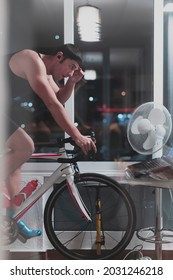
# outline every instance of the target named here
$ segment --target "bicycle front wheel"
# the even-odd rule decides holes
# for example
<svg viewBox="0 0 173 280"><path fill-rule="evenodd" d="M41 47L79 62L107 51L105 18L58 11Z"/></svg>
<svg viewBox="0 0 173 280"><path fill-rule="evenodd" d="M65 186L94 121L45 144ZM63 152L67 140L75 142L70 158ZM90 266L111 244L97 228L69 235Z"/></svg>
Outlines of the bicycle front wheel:
<svg viewBox="0 0 173 280"><path fill-rule="evenodd" d="M47 201L44 216L45 229L48 237L53 246L64 255L73 259L109 259L124 250L129 243L134 233L136 222L135 208L132 200L128 192L119 184L114 180L103 175L91 173L84 174L81 174L75 178L75 183L85 204L90 212L92 221L86 221L79 209L73 200L68 189L65 180L61 185L61 186L54 189ZM101 247L98 255L97 236L98 229L97 226L97 207L96 207L98 196L101 205L101 209L100 213L101 221L100 225L101 229L100 233L102 238Z"/></svg>

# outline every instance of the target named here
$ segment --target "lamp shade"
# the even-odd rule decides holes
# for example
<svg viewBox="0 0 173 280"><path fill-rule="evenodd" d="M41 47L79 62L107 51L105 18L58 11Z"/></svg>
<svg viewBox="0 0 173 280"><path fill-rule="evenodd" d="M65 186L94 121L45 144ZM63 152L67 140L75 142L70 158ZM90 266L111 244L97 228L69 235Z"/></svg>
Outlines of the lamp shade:
<svg viewBox="0 0 173 280"><path fill-rule="evenodd" d="M82 41L94 42L95 41L100 41L101 33L100 31L101 27L101 21L100 10L96 7L88 5L86 6L82 6L78 7L77 18L77 23L79 36Z"/></svg>

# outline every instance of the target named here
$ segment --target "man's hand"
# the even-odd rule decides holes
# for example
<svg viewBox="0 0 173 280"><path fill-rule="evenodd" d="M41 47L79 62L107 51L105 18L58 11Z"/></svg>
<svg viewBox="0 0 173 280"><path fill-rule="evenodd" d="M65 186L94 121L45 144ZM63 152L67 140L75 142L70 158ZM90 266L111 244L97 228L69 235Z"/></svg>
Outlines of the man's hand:
<svg viewBox="0 0 173 280"><path fill-rule="evenodd" d="M79 138L75 140L76 144L80 147L85 155L87 155L89 151L92 151L90 150L94 151L95 154L97 151L96 145L95 144L92 139L86 136L81 135L80 138Z"/></svg>
<svg viewBox="0 0 173 280"><path fill-rule="evenodd" d="M80 81L84 75L84 73L82 69L80 67L79 69L74 71L73 75L70 77L69 76L70 81L73 81L71 82L76 83Z"/></svg>

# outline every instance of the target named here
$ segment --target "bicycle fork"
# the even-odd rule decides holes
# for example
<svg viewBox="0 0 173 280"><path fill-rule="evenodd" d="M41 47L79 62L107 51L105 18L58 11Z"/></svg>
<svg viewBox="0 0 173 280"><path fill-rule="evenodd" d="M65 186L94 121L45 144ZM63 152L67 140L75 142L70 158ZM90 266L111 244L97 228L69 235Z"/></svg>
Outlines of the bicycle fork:
<svg viewBox="0 0 173 280"><path fill-rule="evenodd" d="M96 249L97 255L101 255L101 246L105 244L105 239L104 234L101 233L102 229L102 218L101 205L100 190L98 189L96 189Z"/></svg>
<svg viewBox="0 0 173 280"><path fill-rule="evenodd" d="M67 169L67 174L66 183L70 193L73 199L80 210L82 214L85 218L86 220L91 222L92 221L91 216L91 214L87 208L87 207L84 202L82 198L74 181L74 176L75 176L72 171L71 167L70 165Z"/></svg>

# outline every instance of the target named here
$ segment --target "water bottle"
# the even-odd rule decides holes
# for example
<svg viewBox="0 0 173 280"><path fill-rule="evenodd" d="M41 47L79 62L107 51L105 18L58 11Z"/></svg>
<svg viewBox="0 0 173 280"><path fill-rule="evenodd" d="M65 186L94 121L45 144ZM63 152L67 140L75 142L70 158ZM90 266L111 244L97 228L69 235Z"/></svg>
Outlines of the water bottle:
<svg viewBox="0 0 173 280"><path fill-rule="evenodd" d="M33 180L29 182L28 182L26 186L16 195L14 196L12 200L13 202L16 206L20 206L22 203L23 202L32 194L37 187L38 185L38 180Z"/></svg>

